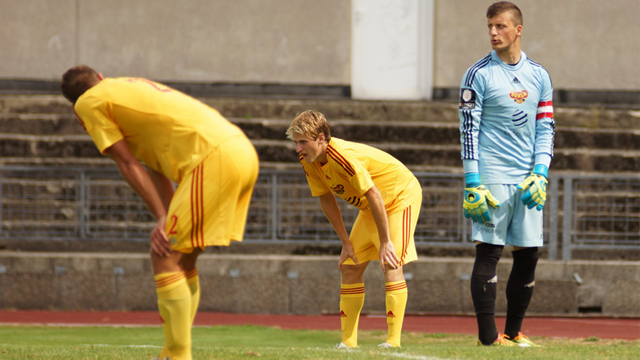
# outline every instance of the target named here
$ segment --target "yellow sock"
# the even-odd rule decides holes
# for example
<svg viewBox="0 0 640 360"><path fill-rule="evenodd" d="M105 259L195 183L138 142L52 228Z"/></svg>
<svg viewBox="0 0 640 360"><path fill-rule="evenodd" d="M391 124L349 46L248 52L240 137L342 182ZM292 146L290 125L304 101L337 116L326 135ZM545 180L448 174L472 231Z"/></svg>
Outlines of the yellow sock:
<svg viewBox="0 0 640 360"><path fill-rule="evenodd" d="M357 332L360 313L364 303L365 293L364 283L359 283L357 284L341 284L340 305L340 310L342 337L342 342L352 348L357 347Z"/></svg>
<svg viewBox="0 0 640 360"><path fill-rule="evenodd" d="M192 326L198 309L200 297L200 293L199 278L198 273L196 268L192 270L185 273L187 280L191 295L191 322Z"/></svg>
<svg viewBox="0 0 640 360"><path fill-rule="evenodd" d="M400 347L401 343L400 339L408 295L406 281L398 281L394 282L385 283L386 293L386 307L387 313L388 335L386 342L396 347Z"/></svg>
<svg viewBox="0 0 640 360"><path fill-rule="evenodd" d="M160 356L161 359L168 357L172 360L192 360L191 347L191 294L184 272L173 272L171 273L165 273L154 276L158 301L158 306L161 318L163 322L163 328L165 336L165 344Z"/></svg>

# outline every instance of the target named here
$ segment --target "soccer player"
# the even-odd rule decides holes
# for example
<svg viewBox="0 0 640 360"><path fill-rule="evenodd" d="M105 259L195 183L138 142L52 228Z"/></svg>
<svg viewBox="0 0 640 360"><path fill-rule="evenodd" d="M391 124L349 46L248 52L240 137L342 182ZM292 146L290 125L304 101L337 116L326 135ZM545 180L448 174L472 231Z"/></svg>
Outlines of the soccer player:
<svg viewBox="0 0 640 360"><path fill-rule="evenodd" d="M295 142L297 152L306 175L312 195L318 197L321 208L342 242L342 250L338 264L341 274L340 308L342 339L337 348L357 348L357 332L359 316L364 302L365 294L363 274L370 261L378 259L385 279L388 332L386 341L379 347L401 347L400 337L407 299L407 287L403 272L403 265L418 259L413 236L422 203L422 189L417 179L402 163L387 153L369 146L332 137L326 118L319 112L308 110L297 115L286 132L287 137ZM350 234L347 233L335 196L360 209Z"/></svg>
<svg viewBox="0 0 640 360"><path fill-rule="evenodd" d="M535 346L521 331L522 323L534 290L534 279L539 253L538 248L543 245L543 220L542 211L546 198L547 172L552 158L555 122L553 116L551 80L546 70L521 51L520 39L523 31L522 13L515 4L508 2L496 2L487 9L488 31L493 51L467 70L461 82L459 111L461 151L465 175L464 215L473 221L472 238L476 243L476 256L471 278L471 293L478 323L479 345L510 346ZM503 335L498 333L494 319L497 281L496 268L506 243L512 246L513 263L506 289L507 304L507 317Z"/></svg>
<svg viewBox="0 0 640 360"><path fill-rule="evenodd" d="M259 164L255 149L241 130L224 118L214 109L191 97L158 83L140 78L105 78L88 66L81 65L69 69L62 77L61 89L63 94L74 106L75 113L101 153L111 156L126 181L142 199L157 221L150 238L151 251L150 255L165 338L165 343L159 358L163 360L191 360L191 328L198 306L200 294L199 280L196 265L198 255L208 246L228 246L231 240L241 241L244 233L245 223L252 192L258 175Z"/></svg>

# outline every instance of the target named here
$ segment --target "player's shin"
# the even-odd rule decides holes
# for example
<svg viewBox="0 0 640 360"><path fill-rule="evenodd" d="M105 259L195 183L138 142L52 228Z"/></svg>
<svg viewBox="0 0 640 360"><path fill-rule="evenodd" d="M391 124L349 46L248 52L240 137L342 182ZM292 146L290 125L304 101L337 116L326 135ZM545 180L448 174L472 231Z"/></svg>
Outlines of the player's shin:
<svg viewBox="0 0 640 360"><path fill-rule="evenodd" d="M478 324L478 337L481 343L485 345L491 344L496 338L498 334L495 322L495 306L498 278L496 272L498 262L500 258L503 247L489 244L482 243L476 246L476 257L472 273L470 287Z"/></svg>
<svg viewBox="0 0 640 360"><path fill-rule="evenodd" d="M385 284L386 294L385 300L386 304L386 315L388 327L388 336L386 342L394 347L401 347L401 334L408 296L407 285L405 280L401 281L389 282Z"/></svg>
<svg viewBox="0 0 640 360"><path fill-rule="evenodd" d="M190 310L191 314L191 324L193 324L197 311L199 305L200 295L200 291L199 276L196 268L192 270L185 273L186 275L187 281L191 295L191 306Z"/></svg>
<svg viewBox="0 0 640 360"><path fill-rule="evenodd" d="M158 298L158 306L165 336L165 344L162 353L167 355L171 360L191 360L191 319L190 315L191 307L191 294L185 276L183 272L173 272L171 273L165 273L154 276L156 287L156 291Z"/></svg>
<svg viewBox="0 0 640 360"><path fill-rule="evenodd" d="M536 246L531 248L527 248L513 252L513 264L506 290L507 302L507 314L505 328L505 334L513 340L521 330L523 320L533 294L535 283L535 271L540 252Z"/></svg>
<svg viewBox="0 0 640 360"><path fill-rule="evenodd" d="M365 292L364 283L360 283L356 284L341 284L340 303L340 310L342 337L342 341L341 342L351 348L357 347L357 333L360 313L364 304Z"/></svg>

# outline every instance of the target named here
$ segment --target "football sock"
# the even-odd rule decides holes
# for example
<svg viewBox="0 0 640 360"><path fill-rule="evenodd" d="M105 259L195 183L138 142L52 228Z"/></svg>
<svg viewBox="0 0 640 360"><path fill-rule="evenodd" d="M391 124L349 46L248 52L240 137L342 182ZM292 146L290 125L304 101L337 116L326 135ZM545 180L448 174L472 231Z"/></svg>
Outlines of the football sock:
<svg viewBox="0 0 640 360"><path fill-rule="evenodd" d="M342 342L350 347L357 347L357 334L359 318L364 302L365 296L365 292L364 283L360 283L356 284L341 284L340 301L340 310L342 337Z"/></svg>
<svg viewBox="0 0 640 360"><path fill-rule="evenodd" d="M513 264L506 288L507 308L507 314L505 326L505 334L512 339L517 336L521 330L524 317L534 291L535 283L535 271L539 255L538 247L533 247L520 250L513 251Z"/></svg>
<svg viewBox="0 0 640 360"><path fill-rule="evenodd" d="M408 293L406 281L400 281L390 282L385 284L386 292L386 313L388 328L388 336L386 342L396 347L401 347L401 333L408 295Z"/></svg>
<svg viewBox="0 0 640 360"><path fill-rule="evenodd" d="M483 243L476 246L476 255L470 283L471 293L478 324L478 337L481 343L485 345L489 345L497 338L498 334L495 322L495 305L498 279L496 272L498 262L501 256L503 246L499 246Z"/></svg>
<svg viewBox="0 0 640 360"><path fill-rule="evenodd" d="M200 297L200 289L199 278L198 274L197 269L193 269L193 270L185 272L185 274L190 291L191 295L191 323L192 325L198 309Z"/></svg>
<svg viewBox="0 0 640 360"><path fill-rule="evenodd" d="M173 272L171 273L165 273L154 276L158 301L158 306L165 336L165 344L160 356L163 359L168 356L171 360L192 360L191 349L191 293L184 272Z"/></svg>

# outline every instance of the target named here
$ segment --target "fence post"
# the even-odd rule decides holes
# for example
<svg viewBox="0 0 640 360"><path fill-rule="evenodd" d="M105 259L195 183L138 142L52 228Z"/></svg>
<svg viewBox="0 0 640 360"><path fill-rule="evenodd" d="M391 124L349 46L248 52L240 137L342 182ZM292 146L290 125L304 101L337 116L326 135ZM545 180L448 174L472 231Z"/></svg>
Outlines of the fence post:
<svg viewBox="0 0 640 360"><path fill-rule="evenodd" d="M569 176L565 176L563 182L563 230L563 252L562 261L570 261L572 254L572 229L573 215L572 211L573 199L573 177Z"/></svg>
<svg viewBox="0 0 640 360"><path fill-rule="evenodd" d="M548 245L549 249L549 253L548 260L557 260L558 246L558 199L559 189L558 191L559 182L558 177L554 176L550 176L550 184L549 201L546 209L549 211L549 241Z"/></svg>
<svg viewBox="0 0 640 360"><path fill-rule="evenodd" d="M278 210L279 197L278 190L279 189L278 182L278 174L275 172L273 172L271 177L272 181L271 194L272 192L272 209L271 214L272 212L271 223L271 240L275 240L278 239L279 229L279 223L278 219L279 215Z"/></svg>

